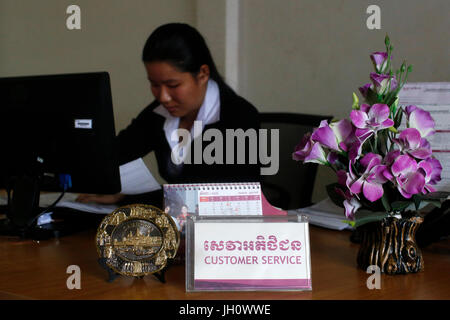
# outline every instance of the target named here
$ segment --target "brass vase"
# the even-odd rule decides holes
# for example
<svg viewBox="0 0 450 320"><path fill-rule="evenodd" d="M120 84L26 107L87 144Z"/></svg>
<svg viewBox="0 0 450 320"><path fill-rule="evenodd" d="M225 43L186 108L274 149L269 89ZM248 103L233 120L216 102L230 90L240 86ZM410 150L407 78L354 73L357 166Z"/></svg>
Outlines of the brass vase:
<svg viewBox="0 0 450 320"><path fill-rule="evenodd" d="M377 222L371 223L361 226L362 230L362 239L357 258L357 262L359 267L365 270L372 265L378 266L383 273L390 274L405 274L423 271L424 265L422 253L417 244L415 237L417 229L423 221L422 217L416 215L408 218L396 218L390 217Z"/></svg>

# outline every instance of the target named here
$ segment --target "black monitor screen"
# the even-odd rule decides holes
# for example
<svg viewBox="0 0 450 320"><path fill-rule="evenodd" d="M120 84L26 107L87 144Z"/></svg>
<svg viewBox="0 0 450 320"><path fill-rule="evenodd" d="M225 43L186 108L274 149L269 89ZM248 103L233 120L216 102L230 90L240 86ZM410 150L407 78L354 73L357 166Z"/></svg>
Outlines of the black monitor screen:
<svg viewBox="0 0 450 320"><path fill-rule="evenodd" d="M115 193L121 190L118 162L115 149L115 131L109 75L105 72L95 73L73 74L0 78L0 188L6 187L10 180L17 176L39 172L44 177L40 190L59 191L58 179L59 174L70 174L73 186L68 191L84 193Z"/></svg>

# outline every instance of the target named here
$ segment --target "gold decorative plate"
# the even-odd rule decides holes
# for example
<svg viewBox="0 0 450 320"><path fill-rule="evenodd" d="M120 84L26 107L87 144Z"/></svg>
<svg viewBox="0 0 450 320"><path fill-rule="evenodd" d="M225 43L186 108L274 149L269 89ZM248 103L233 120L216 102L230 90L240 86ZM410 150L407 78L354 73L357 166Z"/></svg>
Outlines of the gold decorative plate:
<svg viewBox="0 0 450 320"><path fill-rule="evenodd" d="M105 264L117 273L124 275L138 277L155 273L163 269L167 265L168 259L174 259L180 242L180 235L175 223L171 217L159 208L153 206L140 204L135 204L118 208L104 218L99 227L96 236L97 250L100 257L105 259Z"/></svg>

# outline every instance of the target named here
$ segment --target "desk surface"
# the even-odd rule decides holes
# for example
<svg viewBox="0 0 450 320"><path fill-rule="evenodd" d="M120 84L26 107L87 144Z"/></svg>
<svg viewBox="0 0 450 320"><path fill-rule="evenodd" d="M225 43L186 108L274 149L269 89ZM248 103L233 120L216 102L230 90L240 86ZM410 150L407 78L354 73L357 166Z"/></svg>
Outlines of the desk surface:
<svg viewBox="0 0 450 320"><path fill-rule="evenodd" d="M98 264L95 240L95 230L87 231L61 238L38 242L0 236L0 299L170 299L238 300L315 299L387 299L391 300L406 299L450 299L450 240L444 240L433 244L423 250L425 271L416 274L391 276L381 275L381 290L369 290L366 285L367 278L371 275L356 267L356 256L359 246L349 241L350 231L333 231L310 226L311 243L312 277L313 290L308 292L225 292L185 293L185 270L183 265L172 266L166 273L166 284L160 283L154 276L147 276L142 279L134 279L120 276L111 283L106 282L107 274ZM78 265L81 270L81 289L67 290L66 282L69 275L66 271L69 265Z"/></svg>

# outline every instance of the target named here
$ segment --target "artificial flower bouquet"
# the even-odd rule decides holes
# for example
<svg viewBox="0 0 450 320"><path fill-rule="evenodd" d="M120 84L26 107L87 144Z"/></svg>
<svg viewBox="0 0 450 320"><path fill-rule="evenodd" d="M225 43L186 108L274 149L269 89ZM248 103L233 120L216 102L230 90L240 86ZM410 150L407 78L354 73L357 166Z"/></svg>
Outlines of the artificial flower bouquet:
<svg viewBox="0 0 450 320"><path fill-rule="evenodd" d="M430 193L436 191L433 187L441 178L442 167L439 161L433 157L428 138L435 133L433 120L430 113L414 105L400 106L398 96L413 68L404 62L394 75L391 64L393 48L387 35L385 39L386 51L374 53L370 56L376 70L370 74L371 83L358 88L366 103L360 104L357 95L353 92L353 105L349 118L329 123L325 120L311 133L307 133L296 147L292 158L298 161L316 163L330 167L337 175L337 183L327 186L327 191L332 201L344 208L349 223L355 227L366 223L383 219L390 216L397 217L408 210L417 210L427 203L440 204L439 198L431 197ZM377 213L358 218L357 210L366 209ZM402 126L403 116L406 121Z"/></svg>

